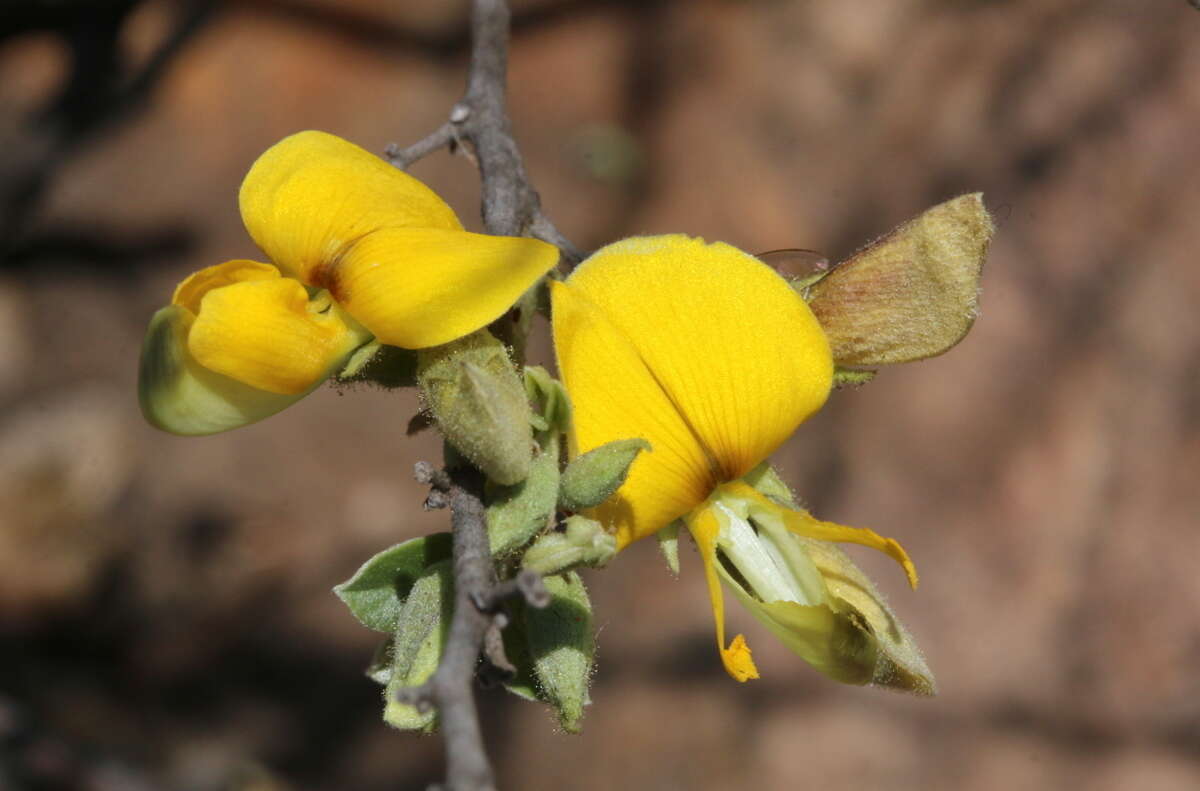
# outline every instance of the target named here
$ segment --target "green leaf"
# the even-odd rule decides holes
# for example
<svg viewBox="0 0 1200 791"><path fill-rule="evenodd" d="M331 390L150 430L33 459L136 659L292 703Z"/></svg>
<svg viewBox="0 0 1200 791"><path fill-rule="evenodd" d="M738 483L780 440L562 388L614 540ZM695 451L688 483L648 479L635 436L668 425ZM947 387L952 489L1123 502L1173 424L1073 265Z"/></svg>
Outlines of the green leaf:
<svg viewBox="0 0 1200 791"><path fill-rule="evenodd" d="M559 486L559 441L557 432L545 437L545 445L533 460L525 480L513 486L494 487L490 490L487 520L490 548L494 557L501 557L522 547L547 527L555 512Z"/></svg>
<svg viewBox="0 0 1200 791"><path fill-rule="evenodd" d="M333 589L336 595L347 605L358 620L369 628L386 633L395 631L399 611L417 579L432 565L449 558L451 554L451 534L437 533L406 541L381 552L370 559L348 580Z"/></svg>
<svg viewBox="0 0 1200 791"><path fill-rule="evenodd" d="M437 669L446 643L452 612L454 595L451 560L445 560L431 566L414 583L400 610L393 639L390 676L385 691L384 721L398 729L431 731L435 726L436 711L420 712L415 707L397 702L395 693L402 688L420 685L429 679Z"/></svg>
<svg viewBox="0 0 1200 791"><path fill-rule="evenodd" d="M588 688L595 649L592 610L582 579L574 571L564 575L544 578L544 583L552 598L547 607L540 609L529 607L525 608L525 624L536 677L545 697L557 711L562 727L569 733L579 733L584 706L589 703Z"/></svg>
<svg viewBox="0 0 1200 791"><path fill-rule="evenodd" d="M629 470L639 453L652 450L650 443L640 438L611 441L580 456L571 462L563 473L559 493L559 505L569 511L580 511L597 506L612 496L624 482Z"/></svg>

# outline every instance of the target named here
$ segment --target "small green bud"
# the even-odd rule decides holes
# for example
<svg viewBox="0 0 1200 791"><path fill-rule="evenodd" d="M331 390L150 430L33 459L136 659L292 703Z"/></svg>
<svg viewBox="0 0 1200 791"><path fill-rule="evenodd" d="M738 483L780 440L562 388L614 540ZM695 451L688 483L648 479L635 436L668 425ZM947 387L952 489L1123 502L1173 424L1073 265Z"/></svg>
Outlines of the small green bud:
<svg viewBox="0 0 1200 791"><path fill-rule="evenodd" d="M502 557L524 546L535 536L547 528L555 513L559 481L559 436L556 432L545 437L545 444L532 462L528 476L522 481L511 486L495 486L488 491L487 523L491 553L496 557Z"/></svg>
<svg viewBox="0 0 1200 791"><path fill-rule="evenodd" d="M568 430L571 418L571 404L565 389L559 381L555 379L541 366L527 366L524 370L524 381L527 395L531 403L535 404L535 426L540 431L564 432Z"/></svg>
<svg viewBox="0 0 1200 791"><path fill-rule="evenodd" d="M563 729L571 733L579 732L584 706L589 703L588 688L595 646L592 624L592 608L582 580L574 571L564 575L545 577L544 583L552 601L544 608L525 607L524 613L530 653L533 659L535 676L543 696L556 708Z"/></svg>
<svg viewBox="0 0 1200 791"><path fill-rule="evenodd" d="M531 415L523 384L517 375L503 345L488 333L482 330L449 344L420 351L417 378L425 399L444 437L492 481L506 485L516 484L528 475L532 457Z"/></svg>
<svg viewBox="0 0 1200 791"><path fill-rule="evenodd" d="M616 539L614 535L606 531L599 522L579 515L575 515L567 518L564 532L552 532L538 538L522 558L522 567L547 575L556 574L582 566L597 567L605 565L617 551Z"/></svg>
<svg viewBox="0 0 1200 791"><path fill-rule="evenodd" d="M579 511L599 505L613 495L624 482L630 467L640 452L652 450L650 443L640 437L606 443L580 456L570 463L563 473L559 493L559 505L567 511Z"/></svg>
<svg viewBox="0 0 1200 791"><path fill-rule="evenodd" d="M446 641L453 608L453 582L451 561L445 560L431 566L415 581L399 613L391 649L391 667L385 694L384 721L398 729L431 731L435 726L436 711L421 712L417 708L397 701L396 694L399 689L422 684L432 676L440 662ZM384 674L375 670L377 677Z"/></svg>
<svg viewBox="0 0 1200 791"><path fill-rule="evenodd" d="M978 295L981 270L994 229L980 193L964 195L938 205L863 248L807 288L810 306L828 337L835 363L842 366L867 366L906 362L935 356L948 350L963 338L978 315Z"/></svg>

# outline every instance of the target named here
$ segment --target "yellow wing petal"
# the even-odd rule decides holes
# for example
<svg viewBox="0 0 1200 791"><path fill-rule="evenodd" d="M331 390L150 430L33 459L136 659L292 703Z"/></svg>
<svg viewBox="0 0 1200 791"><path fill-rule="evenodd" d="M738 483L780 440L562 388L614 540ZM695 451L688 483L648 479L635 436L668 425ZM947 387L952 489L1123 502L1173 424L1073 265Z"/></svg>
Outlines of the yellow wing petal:
<svg viewBox="0 0 1200 791"><path fill-rule="evenodd" d="M573 403L572 455L578 455L614 440L640 437L651 442L652 451L638 455L618 493L589 514L617 532L619 548L650 534L698 506L718 482L705 452L627 337L608 320L607 316L569 284L552 282L553 334L560 372Z"/></svg>
<svg viewBox="0 0 1200 791"><path fill-rule="evenodd" d="M572 290L587 298L631 343L657 383L718 466L721 480L738 479L775 450L801 422L823 405L832 383L832 362L826 337L809 309L782 278L757 259L723 243L708 244L679 234L629 239L603 248L583 263L567 281ZM577 408L591 395L571 392ZM635 432L611 428L613 436L637 436ZM621 376L611 369L596 376ZM581 417L581 431L591 432Z"/></svg>
<svg viewBox="0 0 1200 791"><path fill-rule="evenodd" d="M277 268L269 264L243 259L229 261L202 269L185 278L177 287L173 295L172 304L185 308L194 316L199 313L201 301L204 295L214 289L240 282L277 279L281 276Z"/></svg>
<svg viewBox="0 0 1200 791"><path fill-rule="evenodd" d="M261 390L279 394L295 394L305 392L330 375L347 354L368 338L362 331L347 325L340 312L326 294L311 301L305 288L295 279L278 278L240 282L210 290L200 299L200 308L187 338L188 352L204 367Z"/></svg>
<svg viewBox="0 0 1200 791"><path fill-rule="evenodd" d="M385 228L365 236L349 247L322 282L346 310L385 343L411 349L440 345L469 334L501 316L530 287L558 262L559 253L556 247L534 239L483 235L459 231L425 228Z"/></svg>
<svg viewBox="0 0 1200 791"><path fill-rule="evenodd" d="M381 227L419 227L461 230L461 225L450 207L421 182L361 148L326 132L306 131L289 136L264 152L251 168L242 184L239 196L242 218L249 234L272 261L288 272L311 284L320 285L320 269L334 261L347 244Z"/></svg>

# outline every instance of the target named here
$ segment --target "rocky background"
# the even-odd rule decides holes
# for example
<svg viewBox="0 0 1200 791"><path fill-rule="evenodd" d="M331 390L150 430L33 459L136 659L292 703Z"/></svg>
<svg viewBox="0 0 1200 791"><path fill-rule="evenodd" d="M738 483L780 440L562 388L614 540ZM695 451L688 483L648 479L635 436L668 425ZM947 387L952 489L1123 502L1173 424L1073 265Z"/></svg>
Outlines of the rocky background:
<svg viewBox="0 0 1200 791"><path fill-rule="evenodd" d="M688 552L676 581L648 542L588 576L599 623L599 663L583 735L561 735L548 712L497 691L482 694L483 718L503 789L1061 789L1173 791L1200 787L1200 221L1200 13L1184 0L826 0L701 2L518 1L511 67L511 114L533 178L555 223L583 248L633 233L682 231L756 250L805 246L838 258L928 206L962 192L982 190L998 222L976 330L945 358L885 371L870 386L838 393L777 457L786 477L819 515L900 538L922 570L922 589L911 593L888 560L857 552L920 641L940 681L940 697L928 701L825 682L735 611L732 628L746 630L764 678L737 686L720 669L699 561ZM0 280L0 790L420 789L441 773L440 739L394 733L380 723L380 690L361 674L375 641L329 592L368 556L395 541L445 527L444 513L423 514L411 464L437 454L434 438L404 438L413 396L326 390L262 424L208 439L182 440L143 425L134 400L135 361L146 320L188 271L256 251L239 224L235 191L254 156L283 136L306 127L332 131L373 150L418 139L441 122L463 86L466 3L307 0L31 2L9 5L0 19L0 192L4 254ZM414 169L478 228L477 180L470 162L439 153Z"/></svg>

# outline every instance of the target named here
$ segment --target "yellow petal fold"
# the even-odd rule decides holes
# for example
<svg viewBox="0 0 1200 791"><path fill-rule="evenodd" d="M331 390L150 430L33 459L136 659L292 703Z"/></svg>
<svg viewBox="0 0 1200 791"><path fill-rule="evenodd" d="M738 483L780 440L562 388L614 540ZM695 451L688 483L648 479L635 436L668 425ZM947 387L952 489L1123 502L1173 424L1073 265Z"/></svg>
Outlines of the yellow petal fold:
<svg viewBox="0 0 1200 791"><path fill-rule="evenodd" d="M384 228L362 238L349 247L321 281L339 303L382 342L411 349L441 345L480 329L506 312L516 300L558 262L559 253L556 247L535 239L494 236L431 228Z"/></svg>
<svg viewBox="0 0 1200 791"><path fill-rule="evenodd" d="M367 151L334 135L317 131L305 131L287 137L263 153L249 170L239 193L241 213L247 231L268 257L288 273L320 287L321 268L333 262L349 243L382 227L418 227L457 230L462 227L451 208L423 183Z"/></svg>
<svg viewBox="0 0 1200 791"><path fill-rule="evenodd" d="M867 528L855 528L817 519L806 511L785 508L774 502L744 482L736 481L724 485L723 491L742 498L754 504L751 511L759 510L766 515L781 518L786 528L798 536L828 542L852 543L878 550L896 561L902 568L911 587L916 590L920 581L914 564L904 549L896 540L882 536Z"/></svg>
<svg viewBox="0 0 1200 791"><path fill-rule="evenodd" d="M200 300L200 309L187 337L188 351L196 361L208 369L259 389L278 394L291 395L305 392L329 376L344 358L367 338L362 332L351 328L327 295L311 300L305 288L295 279L277 278L245 281L209 290Z"/></svg>
<svg viewBox="0 0 1200 791"><path fill-rule="evenodd" d="M185 278L176 288L171 303L186 308L193 316L199 313L203 296L213 289L241 282L278 279L281 275L278 269L270 264L244 259L236 259L202 269Z"/></svg>
<svg viewBox="0 0 1200 791"><path fill-rule="evenodd" d="M305 394L281 395L258 389L212 371L199 364L187 350L187 338L195 317L181 305L172 305L158 311L151 320L143 345L139 367L139 401L143 415L150 424L167 432L188 436L208 435L243 426L273 415L302 398Z"/></svg>
<svg viewBox="0 0 1200 791"><path fill-rule="evenodd" d="M632 437L649 439L656 451L635 463L626 486L618 493L629 517L617 525L625 541L649 535L700 503L717 484L742 476L773 451L826 400L832 381L832 361L825 336L809 309L784 280L757 259L730 246L677 235L628 239L605 247L584 262L564 284L554 286L554 333L560 368L576 408L575 439L581 453L607 441ZM668 443L671 439L679 449L680 464L654 463ZM670 514L661 487L686 507ZM653 435L655 427L667 427L664 438ZM701 492L696 480L707 476Z"/></svg>

